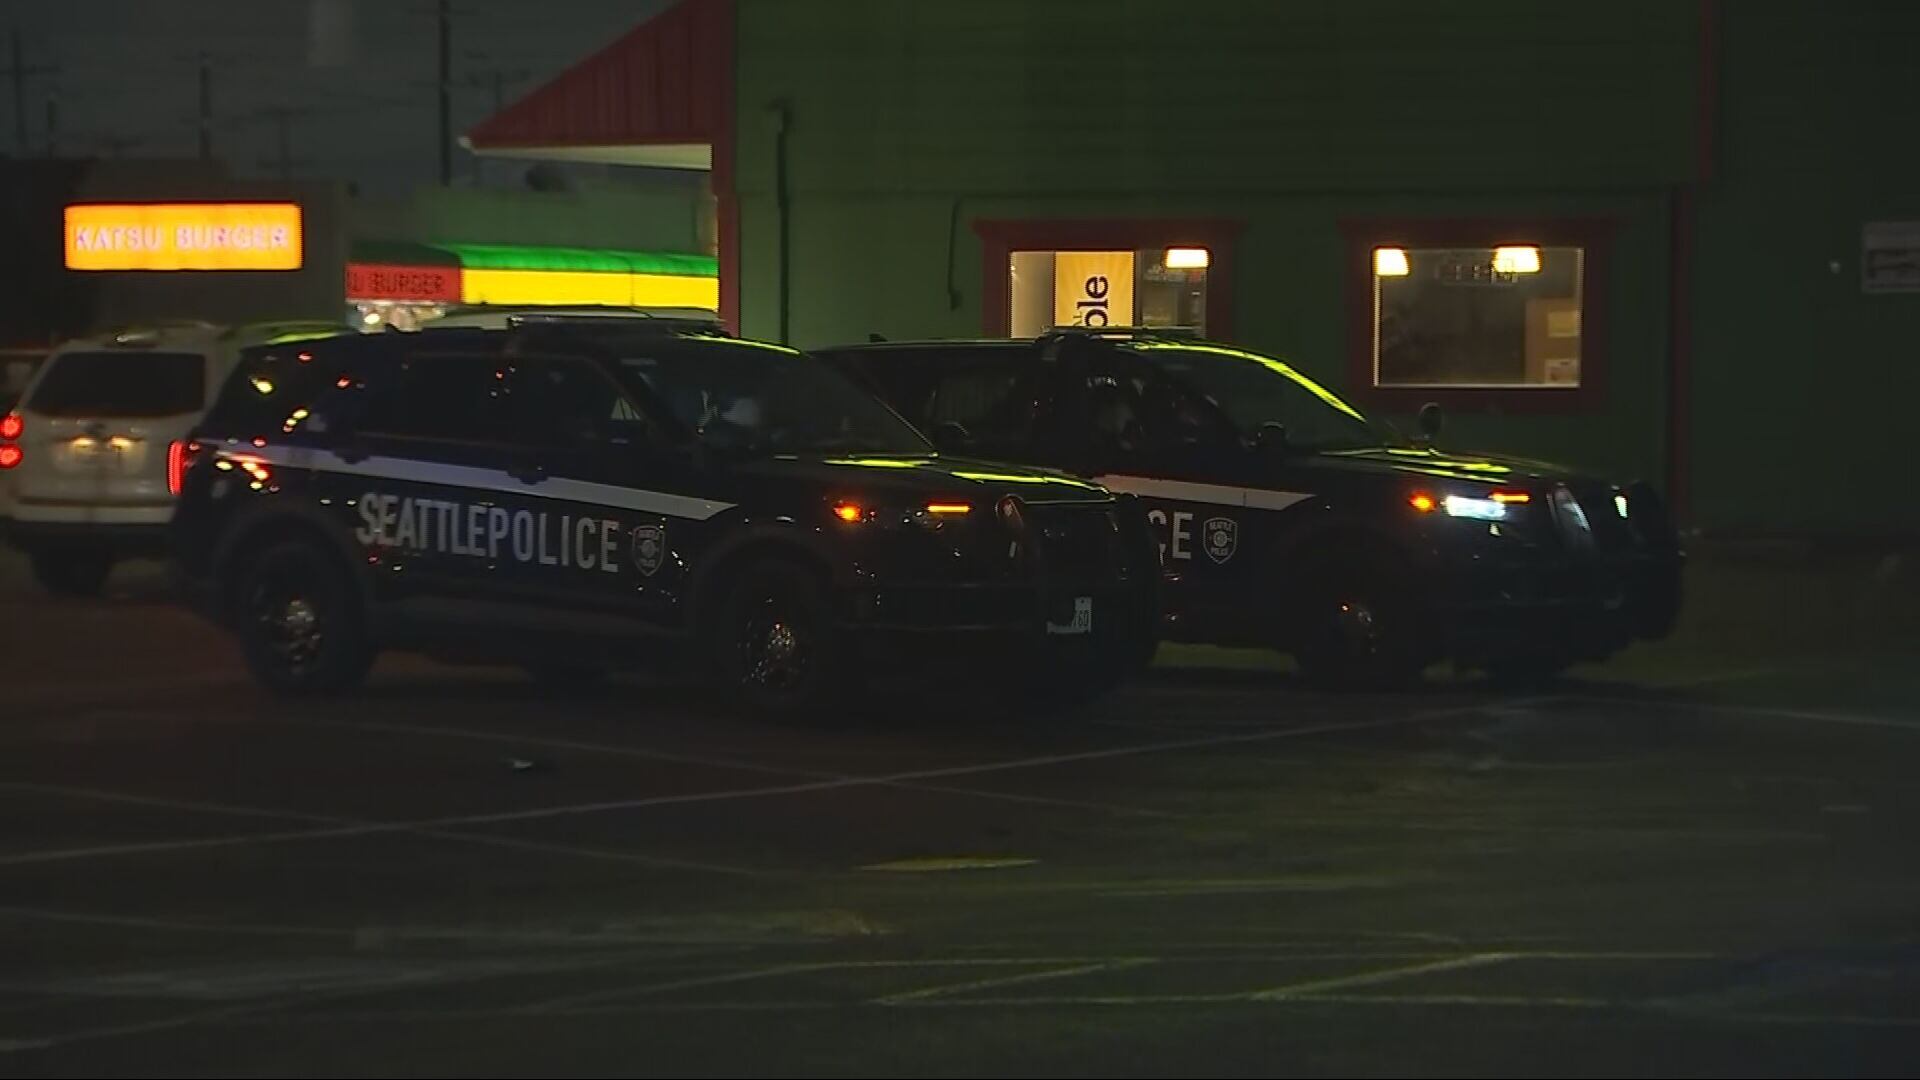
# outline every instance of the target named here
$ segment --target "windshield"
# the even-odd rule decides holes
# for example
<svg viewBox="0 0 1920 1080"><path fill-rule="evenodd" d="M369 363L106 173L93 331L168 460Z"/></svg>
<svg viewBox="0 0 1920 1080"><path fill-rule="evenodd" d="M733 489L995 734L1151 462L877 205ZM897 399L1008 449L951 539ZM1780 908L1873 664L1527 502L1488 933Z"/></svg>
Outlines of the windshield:
<svg viewBox="0 0 1920 1080"><path fill-rule="evenodd" d="M930 453L931 445L888 407L822 362L789 348L715 338L713 345L688 347L689 338L660 340L652 345L637 343L620 358L619 377L665 406L679 423L705 443L720 449L761 453L822 452Z"/></svg>
<svg viewBox="0 0 1920 1080"><path fill-rule="evenodd" d="M1252 436L1271 423L1283 427L1288 446L1309 451L1348 449L1392 443L1388 431L1370 421L1355 408L1279 360L1235 348L1208 344L1140 341L1128 346L1169 376L1208 399L1245 435Z"/></svg>

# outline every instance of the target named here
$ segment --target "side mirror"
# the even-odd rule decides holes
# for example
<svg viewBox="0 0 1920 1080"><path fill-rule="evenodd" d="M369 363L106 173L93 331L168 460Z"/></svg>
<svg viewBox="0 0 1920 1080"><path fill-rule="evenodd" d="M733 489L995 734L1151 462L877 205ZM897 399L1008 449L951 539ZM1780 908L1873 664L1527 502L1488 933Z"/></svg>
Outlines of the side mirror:
<svg viewBox="0 0 1920 1080"><path fill-rule="evenodd" d="M1425 441L1432 442L1439 436L1443 425L1443 414L1438 402L1428 402L1421 407L1418 413L1418 430Z"/></svg>
<svg viewBox="0 0 1920 1080"><path fill-rule="evenodd" d="M943 421L933 427L929 436L936 449L948 453L962 453L972 445L972 436L965 426L955 421Z"/></svg>

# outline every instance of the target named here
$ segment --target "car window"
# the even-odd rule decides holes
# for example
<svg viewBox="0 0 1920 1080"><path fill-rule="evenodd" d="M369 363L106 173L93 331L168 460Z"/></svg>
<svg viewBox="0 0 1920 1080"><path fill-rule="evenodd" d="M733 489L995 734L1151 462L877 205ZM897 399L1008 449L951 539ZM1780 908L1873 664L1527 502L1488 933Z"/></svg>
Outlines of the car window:
<svg viewBox="0 0 1920 1080"><path fill-rule="evenodd" d="M68 352L55 357L26 402L26 408L45 416L162 417L199 412L206 400L206 358L199 353L158 353L135 350L113 351Z"/></svg>
<svg viewBox="0 0 1920 1080"><path fill-rule="evenodd" d="M461 441L506 441L508 420L503 391L505 372L498 358L483 355L427 354L412 357L388 377L377 382L360 415L357 428L363 433Z"/></svg>
<svg viewBox="0 0 1920 1080"><path fill-rule="evenodd" d="M331 341L307 341L245 349L201 425L201 431L217 436L236 437L292 431L299 427L319 431L331 422L333 390L345 365L374 353L387 359L386 339L353 337Z"/></svg>
<svg viewBox="0 0 1920 1080"><path fill-rule="evenodd" d="M1351 449L1390 442L1390 434L1370 423L1359 411L1281 361L1241 349L1198 343L1138 342L1130 347L1176 382L1217 405L1241 433L1251 435L1268 423L1282 426L1288 445L1305 450Z"/></svg>
<svg viewBox="0 0 1920 1080"><path fill-rule="evenodd" d="M545 447L573 447L601 443L633 446L654 440L650 423L617 386L592 366L579 360L535 357L515 361L511 377L511 429L515 441Z"/></svg>
<svg viewBox="0 0 1920 1080"><path fill-rule="evenodd" d="M1218 409L1198 395L1174 383L1130 354L1104 348L1090 351L1085 373L1084 415L1090 436L1100 450L1127 452L1231 443L1233 434Z"/></svg>
<svg viewBox="0 0 1920 1080"><path fill-rule="evenodd" d="M983 360L971 359L943 366L934 377L927 394L924 417L928 430L948 422L961 425L978 444L989 446L1015 446L1028 440L1034 423L1033 392L1036 371L1032 354L1023 351Z"/></svg>
<svg viewBox="0 0 1920 1080"><path fill-rule="evenodd" d="M655 402L693 437L722 450L751 453L834 452L925 453L931 449L924 439L878 398L828 364L785 347L692 336L676 339L653 335L622 349L616 369L618 378L638 396Z"/></svg>

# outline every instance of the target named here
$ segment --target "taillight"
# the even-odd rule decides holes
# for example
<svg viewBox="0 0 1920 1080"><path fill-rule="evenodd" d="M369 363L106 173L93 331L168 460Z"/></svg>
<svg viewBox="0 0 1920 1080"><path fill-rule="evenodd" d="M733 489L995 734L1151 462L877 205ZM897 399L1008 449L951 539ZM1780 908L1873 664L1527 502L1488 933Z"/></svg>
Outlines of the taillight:
<svg viewBox="0 0 1920 1080"><path fill-rule="evenodd" d="M167 486L170 494L176 496L181 493L186 472L191 465L195 454L199 449L199 443L179 440L173 440L168 447L166 470Z"/></svg>
<svg viewBox="0 0 1920 1080"><path fill-rule="evenodd" d="M18 445L8 444L0 444L0 469L11 469L18 466L22 462L23 454Z"/></svg>
<svg viewBox="0 0 1920 1080"><path fill-rule="evenodd" d="M17 413L11 412L0 418L0 439L9 440L17 440L22 436L24 428L23 418Z"/></svg>

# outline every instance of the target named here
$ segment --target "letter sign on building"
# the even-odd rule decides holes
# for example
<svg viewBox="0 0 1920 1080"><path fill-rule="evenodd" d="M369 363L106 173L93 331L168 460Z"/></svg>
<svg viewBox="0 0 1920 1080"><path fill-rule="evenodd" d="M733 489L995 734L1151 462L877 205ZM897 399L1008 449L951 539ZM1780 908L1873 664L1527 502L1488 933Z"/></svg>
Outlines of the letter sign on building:
<svg viewBox="0 0 1920 1080"><path fill-rule="evenodd" d="M68 206L65 211L65 264L68 269L88 271L121 271L230 270L273 271L299 270L303 262L302 210L293 203L172 203L168 204L88 204Z"/></svg>

